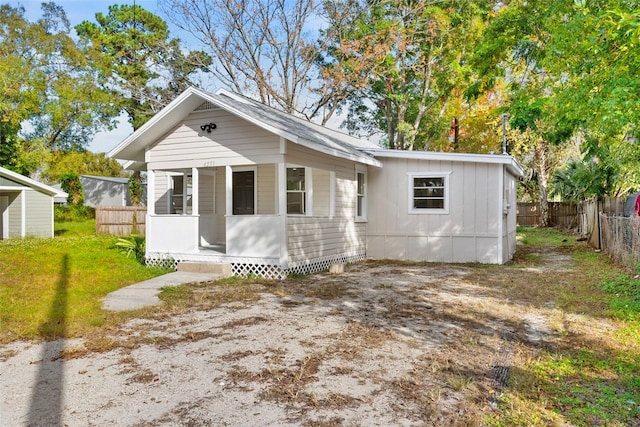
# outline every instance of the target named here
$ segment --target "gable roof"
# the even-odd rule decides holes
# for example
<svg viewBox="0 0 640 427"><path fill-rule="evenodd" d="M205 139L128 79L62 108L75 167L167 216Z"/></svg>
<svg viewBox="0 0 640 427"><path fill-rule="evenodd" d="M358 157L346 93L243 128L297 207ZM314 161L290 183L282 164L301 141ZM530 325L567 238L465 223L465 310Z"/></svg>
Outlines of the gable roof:
<svg viewBox="0 0 640 427"><path fill-rule="evenodd" d="M25 186L44 193L51 196L58 197L65 197L65 198L69 195L63 191L57 189L7 169L0 167L0 175L12 181ZM9 187L5 189L15 190L20 187Z"/></svg>
<svg viewBox="0 0 640 427"><path fill-rule="evenodd" d="M379 167L381 163L363 150L379 148L376 144L312 123L225 90L220 90L214 94L192 87L191 86L142 126L108 153L108 157L139 162L145 162L145 148L151 144L179 123L204 102L208 102L255 125L292 142L323 153Z"/></svg>
<svg viewBox="0 0 640 427"><path fill-rule="evenodd" d="M80 178L85 178L85 179L102 181L114 183L119 184L126 184L128 185L129 180L128 178L118 177L96 176L92 175L80 175Z"/></svg>

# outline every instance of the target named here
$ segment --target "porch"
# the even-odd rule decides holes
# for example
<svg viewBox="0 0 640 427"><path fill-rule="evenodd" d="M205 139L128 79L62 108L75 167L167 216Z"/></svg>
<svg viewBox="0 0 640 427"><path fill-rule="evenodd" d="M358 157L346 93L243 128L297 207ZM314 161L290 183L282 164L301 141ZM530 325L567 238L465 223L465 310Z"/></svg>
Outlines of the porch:
<svg viewBox="0 0 640 427"><path fill-rule="evenodd" d="M354 216L336 217L336 173L332 171L279 162L271 164L210 166L199 168L160 170L148 169L149 202L146 229L146 254L148 263L174 267L180 261L231 263L234 275L254 274L274 278L284 277L291 271L304 273L328 267L331 263L352 261L364 258L364 229L353 227ZM354 204L356 199L355 181L352 177Z"/></svg>

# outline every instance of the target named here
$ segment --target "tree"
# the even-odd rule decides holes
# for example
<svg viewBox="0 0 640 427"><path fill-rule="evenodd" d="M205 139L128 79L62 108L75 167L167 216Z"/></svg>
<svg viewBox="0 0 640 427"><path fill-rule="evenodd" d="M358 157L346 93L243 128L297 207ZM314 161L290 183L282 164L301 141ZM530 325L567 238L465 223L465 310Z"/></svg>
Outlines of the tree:
<svg viewBox="0 0 640 427"><path fill-rule="evenodd" d="M70 173L75 173L79 175L90 175L116 177L123 177L125 173L121 165L115 159L107 158L103 152L98 154L87 151L75 152L58 151L53 153L47 167L42 174L42 179L51 183L59 182L61 177Z"/></svg>
<svg viewBox="0 0 640 427"><path fill-rule="evenodd" d="M43 17L33 24L25 18L24 8L13 8L7 5L0 6L0 104L0 164L27 175L34 173L46 158L49 150L62 149L80 149L87 145L97 129L109 127L114 111L110 108L111 99L106 92L96 89L96 81L85 59L81 54L70 35L69 24L63 9L53 3L42 3ZM26 130L21 132L22 124Z"/></svg>
<svg viewBox="0 0 640 427"><path fill-rule="evenodd" d="M79 174L71 172L64 175L60 178L60 182L62 190L68 193L67 202L72 205L76 206L80 206L84 203L84 198L83 187L79 178Z"/></svg>
<svg viewBox="0 0 640 427"><path fill-rule="evenodd" d="M453 89L462 86L466 74L465 57L475 42L490 3L480 1L451 1L439 2L383 0L374 2L359 1L329 1L327 8L329 27L323 32L329 41L323 60L323 74L328 81L327 86L340 88L351 97L348 127L352 132L362 130L369 134L379 129L384 131L384 141L389 147L399 149L428 149L431 142L449 128L442 114Z"/></svg>
<svg viewBox="0 0 640 427"><path fill-rule="evenodd" d="M167 14L175 25L193 35L202 45L207 46L209 55L214 58L213 64L205 64L218 81L237 92L256 98L263 103L289 113L297 113L308 118L314 115L317 109L313 102L308 102L316 56L312 41L307 38L308 27L316 15L317 8L312 0L164 0L162 3Z"/></svg>
<svg viewBox="0 0 640 427"><path fill-rule="evenodd" d="M139 6L119 5L111 5L107 15L96 13L96 23L85 21L78 25L76 29L86 53L96 65L100 77L101 87L114 91L118 98L117 108L125 110L133 127L137 129L153 115L189 86L193 84L191 78L210 62L210 58L201 51L193 51L185 54L181 48L179 39L171 38L167 23L159 17Z"/></svg>

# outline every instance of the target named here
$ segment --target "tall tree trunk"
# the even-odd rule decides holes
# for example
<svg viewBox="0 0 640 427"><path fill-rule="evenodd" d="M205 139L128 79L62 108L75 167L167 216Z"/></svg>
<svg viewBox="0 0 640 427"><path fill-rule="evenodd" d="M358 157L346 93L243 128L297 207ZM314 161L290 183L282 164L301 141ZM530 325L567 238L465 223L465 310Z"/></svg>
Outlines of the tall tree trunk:
<svg viewBox="0 0 640 427"><path fill-rule="evenodd" d="M545 140L541 140L535 145L534 152L535 164L537 169L538 179L538 190L540 214L540 227L549 227L549 214L548 191L548 187L550 171L549 158L549 145Z"/></svg>

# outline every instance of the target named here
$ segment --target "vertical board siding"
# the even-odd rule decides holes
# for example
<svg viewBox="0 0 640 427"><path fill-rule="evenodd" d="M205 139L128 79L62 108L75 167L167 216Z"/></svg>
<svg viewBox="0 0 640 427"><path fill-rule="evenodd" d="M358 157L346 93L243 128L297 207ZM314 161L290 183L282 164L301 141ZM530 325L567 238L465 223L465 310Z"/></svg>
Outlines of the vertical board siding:
<svg viewBox="0 0 640 427"><path fill-rule="evenodd" d="M223 110L214 110L202 112L193 112L182 122L157 141L150 149L148 155L148 163L162 163L168 165L178 162L200 161L210 159L217 165L228 164L252 164L272 162L274 153L278 153L279 147L279 137ZM215 122L218 127L210 133L205 132L200 129L201 124Z"/></svg>
<svg viewBox="0 0 640 427"><path fill-rule="evenodd" d="M109 234L123 236L127 236L131 234L137 234L144 235L145 231L146 213L147 211L145 207L130 207L132 206L122 207L115 206L113 207L96 207L96 234Z"/></svg>
<svg viewBox="0 0 640 427"><path fill-rule="evenodd" d="M417 159L385 158L383 168L370 168L368 176L369 188L376 189L368 193L369 220L366 226L367 257L425 261L470 262L497 262L498 232L503 213L498 212L501 193L498 187L503 166L498 164L487 164L468 162L436 161ZM410 183L408 173L449 173L449 214L409 214Z"/></svg>
<svg viewBox="0 0 640 427"><path fill-rule="evenodd" d="M52 237L53 206L52 201L52 196L47 195L36 191L24 191L26 208L25 211L25 229L26 235L41 237Z"/></svg>

